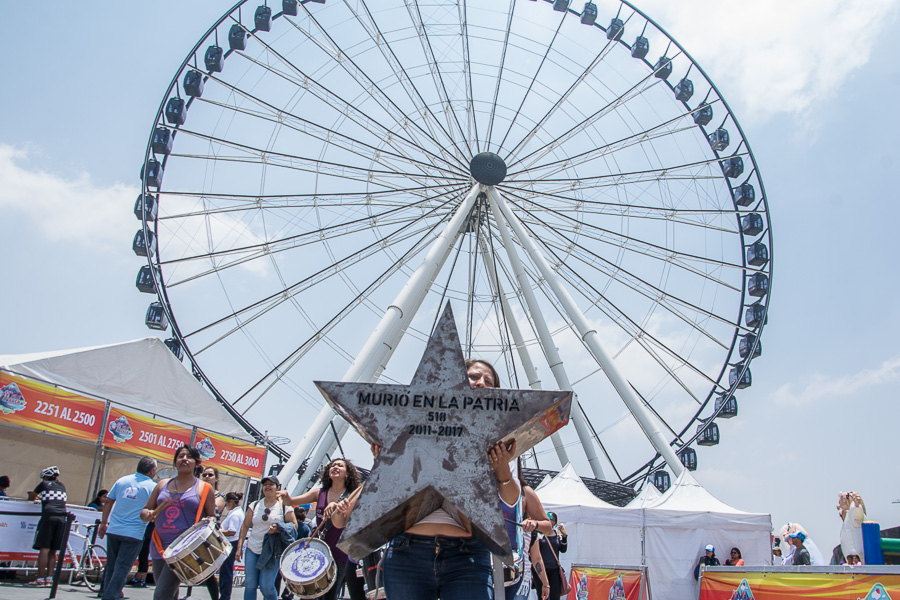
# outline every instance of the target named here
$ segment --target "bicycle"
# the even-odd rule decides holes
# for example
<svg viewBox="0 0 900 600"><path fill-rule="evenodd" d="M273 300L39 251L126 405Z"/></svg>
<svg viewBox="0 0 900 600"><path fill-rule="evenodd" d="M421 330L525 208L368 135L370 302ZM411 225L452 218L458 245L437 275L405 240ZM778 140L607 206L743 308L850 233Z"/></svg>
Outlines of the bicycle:
<svg viewBox="0 0 900 600"><path fill-rule="evenodd" d="M102 583L104 564L101 560L101 553L105 559L106 551L102 545L94 543L94 530L98 524L93 524L85 526L86 533L83 535L78 531L80 524L74 521L70 535L83 539L80 555L75 553L71 543L67 543L67 555L74 566L70 574L70 583L79 583L79 579L84 582L88 589L93 592L99 591Z"/></svg>

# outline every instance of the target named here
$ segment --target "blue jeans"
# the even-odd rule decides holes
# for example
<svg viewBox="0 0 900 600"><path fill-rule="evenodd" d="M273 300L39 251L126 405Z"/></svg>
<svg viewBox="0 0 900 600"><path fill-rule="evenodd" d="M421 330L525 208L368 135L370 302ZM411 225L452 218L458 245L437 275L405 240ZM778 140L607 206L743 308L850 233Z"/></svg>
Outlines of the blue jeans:
<svg viewBox="0 0 900 600"><path fill-rule="evenodd" d="M256 567L259 560L259 555L248 549L244 549L244 556L245 580L244 600L256 600L257 596L257 588L262 592L264 600L277 600L277 592L274 585L278 569L278 565L261 570Z"/></svg>
<svg viewBox="0 0 900 600"><path fill-rule="evenodd" d="M237 540L231 542L232 549L228 557L221 566L219 572L219 600L231 600L233 587L234 571L234 565L236 556L237 544Z"/></svg>
<svg viewBox="0 0 900 600"><path fill-rule="evenodd" d="M143 540L109 533L106 535L107 561L103 577L102 596L103 600L117 600L117 599L136 560L143 544Z"/></svg>
<svg viewBox="0 0 900 600"><path fill-rule="evenodd" d="M392 600L488 600L493 600L493 579L490 553L482 543L473 538L431 537L404 533L391 541L384 563L385 595Z"/></svg>

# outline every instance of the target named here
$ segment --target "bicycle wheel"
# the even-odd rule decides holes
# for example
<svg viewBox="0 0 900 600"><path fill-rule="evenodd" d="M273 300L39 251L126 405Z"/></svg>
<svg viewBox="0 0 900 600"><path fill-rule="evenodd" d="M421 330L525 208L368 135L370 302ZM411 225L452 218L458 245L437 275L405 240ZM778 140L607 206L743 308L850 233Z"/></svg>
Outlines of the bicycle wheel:
<svg viewBox="0 0 900 600"><path fill-rule="evenodd" d="M105 560L106 554L106 549L99 545L92 545L88 551L82 555L78 571L88 589L94 592L99 591L102 583L104 562L101 559L101 554Z"/></svg>

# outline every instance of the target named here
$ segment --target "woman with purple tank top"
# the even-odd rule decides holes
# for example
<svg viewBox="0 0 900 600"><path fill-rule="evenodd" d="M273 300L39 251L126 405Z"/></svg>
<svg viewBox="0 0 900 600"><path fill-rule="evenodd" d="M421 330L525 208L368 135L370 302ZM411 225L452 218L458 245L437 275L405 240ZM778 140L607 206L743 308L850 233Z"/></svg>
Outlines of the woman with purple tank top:
<svg viewBox="0 0 900 600"><path fill-rule="evenodd" d="M329 592L322 596L322 600L335 600L341 591L349 557L336 546L348 518L335 508L338 502L351 494L361 483L359 472L348 459L339 458L331 461L323 470L321 487L316 487L297 497L292 497L286 492L279 492L285 504L291 506L316 502L316 517L317 525L322 526L320 531L325 533L319 536L326 542L331 550L337 570L335 582ZM329 519L331 523L321 524Z"/></svg>
<svg viewBox="0 0 900 600"><path fill-rule="evenodd" d="M214 493L210 485L199 480L194 474L196 468L202 461L199 451L195 448L185 445L176 450L173 463L177 471L176 477L160 480L140 514L142 520L155 523L150 551L155 583L154 600L177 600L180 581L162 557L165 550L176 538L202 518L215 518L215 502Z"/></svg>

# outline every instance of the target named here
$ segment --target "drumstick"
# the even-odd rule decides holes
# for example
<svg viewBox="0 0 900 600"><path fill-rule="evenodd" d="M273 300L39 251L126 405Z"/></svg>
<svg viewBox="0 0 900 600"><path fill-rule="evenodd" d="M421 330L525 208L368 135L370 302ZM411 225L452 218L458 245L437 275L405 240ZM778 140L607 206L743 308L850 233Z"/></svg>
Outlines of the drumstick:
<svg viewBox="0 0 900 600"><path fill-rule="evenodd" d="M151 515L150 520L155 520L159 513L173 503L174 499L170 497L157 506L155 509L151 511Z"/></svg>
<svg viewBox="0 0 900 600"><path fill-rule="evenodd" d="M309 544L312 539L316 537L321 528L328 522L332 520L330 516L328 519L324 519L316 528L311 534L306 543L302 549L305 549ZM350 502L354 500L358 497L362 490L365 484L362 484L348 496L347 501Z"/></svg>

